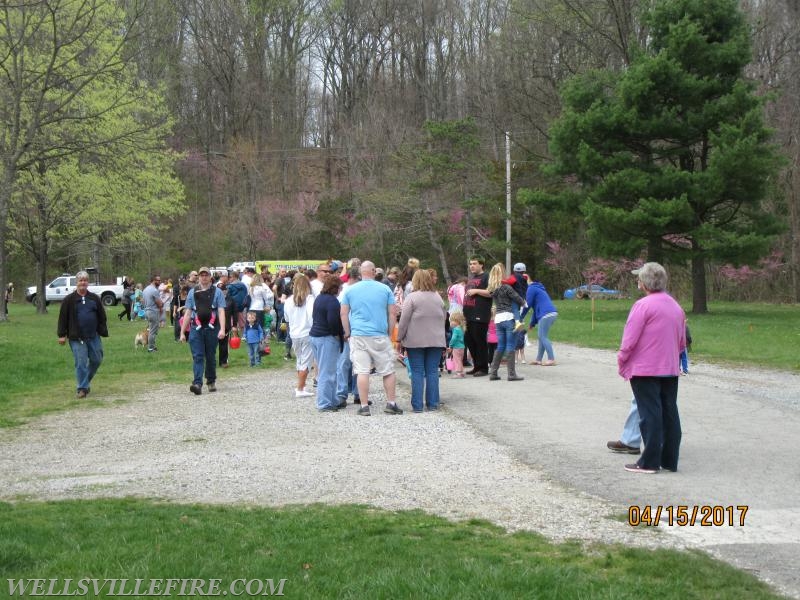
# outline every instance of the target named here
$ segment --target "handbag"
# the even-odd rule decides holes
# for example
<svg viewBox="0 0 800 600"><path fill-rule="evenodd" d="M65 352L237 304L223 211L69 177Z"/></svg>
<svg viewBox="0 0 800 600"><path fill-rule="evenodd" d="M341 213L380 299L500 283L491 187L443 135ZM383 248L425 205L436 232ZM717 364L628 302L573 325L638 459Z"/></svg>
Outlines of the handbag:
<svg viewBox="0 0 800 600"><path fill-rule="evenodd" d="M454 362L452 357L448 356L445 360L445 364L447 372L455 370L454 369Z"/></svg>

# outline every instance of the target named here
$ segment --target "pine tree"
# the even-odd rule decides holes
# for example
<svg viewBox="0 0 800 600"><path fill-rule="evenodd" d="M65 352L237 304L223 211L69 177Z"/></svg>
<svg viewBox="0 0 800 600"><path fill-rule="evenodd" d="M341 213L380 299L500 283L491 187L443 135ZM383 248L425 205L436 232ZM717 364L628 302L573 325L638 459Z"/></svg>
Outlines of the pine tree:
<svg viewBox="0 0 800 600"><path fill-rule="evenodd" d="M750 39L747 23L735 0L667 0L657 3L645 17L651 31L646 46L635 55L629 68L623 72L597 71L574 77L562 91L563 113L551 128L552 174L572 179L576 185L560 196L562 207L579 208L586 220L593 248L605 255L635 255L645 250L649 260L673 262L692 261L693 313L708 312L705 269L708 258L742 263L752 261L765 253L781 226L778 218L763 211L761 201L767 193L769 180L780 164L763 121L763 99L757 96L753 86L742 73L750 58ZM526 197L533 202L545 202L546 194L529 192Z"/></svg>

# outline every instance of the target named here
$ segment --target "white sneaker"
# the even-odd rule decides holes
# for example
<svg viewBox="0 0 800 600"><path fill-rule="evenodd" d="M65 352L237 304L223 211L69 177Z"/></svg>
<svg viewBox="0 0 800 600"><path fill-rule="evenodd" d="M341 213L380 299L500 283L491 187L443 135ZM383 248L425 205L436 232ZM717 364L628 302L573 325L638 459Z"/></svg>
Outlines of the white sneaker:
<svg viewBox="0 0 800 600"><path fill-rule="evenodd" d="M314 395L314 394L303 389L304 390L295 390L295 398L308 397L310 397Z"/></svg>

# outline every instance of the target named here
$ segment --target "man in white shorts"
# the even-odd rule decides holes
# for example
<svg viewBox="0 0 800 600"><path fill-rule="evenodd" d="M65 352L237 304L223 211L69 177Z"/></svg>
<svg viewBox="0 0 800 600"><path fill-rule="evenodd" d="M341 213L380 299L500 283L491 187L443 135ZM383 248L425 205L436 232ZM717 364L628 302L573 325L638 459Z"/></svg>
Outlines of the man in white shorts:
<svg viewBox="0 0 800 600"><path fill-rule="evenodd" d="M391 330L396 323L396 311L394 295L387 286L374 280L375 274L375 265L369 261L364 261L360 268L362 280L348 288L341 300L341 316L345 341L349 341L351 358L359 392L361 407L358 411L358 415L367 416L371 414L368 402L370 372L374 366L377 374L382 376L387 402L384 412L388 414L403 414L395 401L395 388L396 382L394 370L395 352L390 338Z"/></svg>

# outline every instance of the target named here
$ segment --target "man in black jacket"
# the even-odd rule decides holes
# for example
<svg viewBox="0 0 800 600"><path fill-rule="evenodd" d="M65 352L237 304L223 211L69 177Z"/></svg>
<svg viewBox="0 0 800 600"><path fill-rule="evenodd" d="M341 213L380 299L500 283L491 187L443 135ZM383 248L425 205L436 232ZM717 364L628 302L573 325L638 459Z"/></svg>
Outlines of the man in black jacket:
<svg viewBox="0 0 800 600"><path fill-rule="evenodd" d="M88 291L89 277L87 271L79 271L76 276L76 290L64 298L60 310L57 329L58 343L64 345L68 339L74 358L78 398L84 398L90 393L90 383L97 371L103 359L103 349L100 337L108 337L106 312L99 296Z"/></svg>

